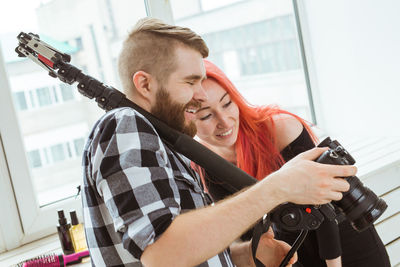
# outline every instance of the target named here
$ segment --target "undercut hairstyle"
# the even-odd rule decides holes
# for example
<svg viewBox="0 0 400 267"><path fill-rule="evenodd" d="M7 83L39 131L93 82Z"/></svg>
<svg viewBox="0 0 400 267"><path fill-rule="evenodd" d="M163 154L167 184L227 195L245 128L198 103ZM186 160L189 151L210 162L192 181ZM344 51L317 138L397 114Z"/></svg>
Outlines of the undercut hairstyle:
<svg viewBox="0 0 400 267"><path fill-rule="evenodd" d="M193 49L199 52L203 58L208 56L209 50L206 44L202 38L194 32L188 28L166 24L158 19L150 18L144 18L138 21L124 42L118 61L118 67L120 79L125 93L129 96L136 89L133 80L133 75L138 71L144 71L155 77L158 83L163 83L167 81L169 77L176 69L175 50L177 46L182 45Z"/></svg>

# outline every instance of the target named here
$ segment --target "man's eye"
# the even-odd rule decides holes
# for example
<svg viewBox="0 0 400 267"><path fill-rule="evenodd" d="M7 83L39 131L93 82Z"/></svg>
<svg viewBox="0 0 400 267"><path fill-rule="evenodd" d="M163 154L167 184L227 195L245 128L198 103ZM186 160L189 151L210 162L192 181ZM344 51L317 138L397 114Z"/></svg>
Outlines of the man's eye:
<svg viewBox="0 0 400 267"><path fill-rule="evenodd" d="M190 85L194 85L194 82L186 82Z"/></svg>
<svg viewBox="0 0 400 267"><path fill-rule="evenodd" d="M209 114L207 115L202 117L199 119L203 121L209 119L211 116L211 114Z"/></svg>
<svg viewBox="0 0 400 267"><path fill-rule="evenodd" d="M222 106L225 108L229 107L229 105L233 102L231 100Z"/></svg>

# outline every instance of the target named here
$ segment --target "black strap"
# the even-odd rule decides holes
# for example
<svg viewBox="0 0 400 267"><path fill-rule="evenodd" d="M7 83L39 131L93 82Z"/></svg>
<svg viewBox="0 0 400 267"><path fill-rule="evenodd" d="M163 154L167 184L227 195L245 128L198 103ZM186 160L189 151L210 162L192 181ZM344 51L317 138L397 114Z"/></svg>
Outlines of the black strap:
<svg viewBox="0 0 400 267"><path fill-rule="evenodd" d="M268 215L258 222L256 226L254 228L252 241L251 242L252 256L255 263L256 267L265 267L265 265L256 258L256 253L257 249L260 239L261 235L268 231L269 228L271 224L270 218L271 214L268 214ZM279 266L280 267L285 267L304 241L308 233L308 230L306 230L302 229L298 237L296 239L291 248Z"/></svg>
<svg viewBox="0 0 400 267"><path fill-rule="evenodd" d="M293 256L294 254L299 248L304 241L308 233L308 230L305 230L303 229L297 238L289 251L279 266L280 267L285 267Z"/></svg>
<svg viewBox="0 0 400 267"><path fill-rule="evenodd" d="M256 267L265 267L265 265L259 261L256 257L256 253L257 249L260 239L261 235L268 231L269 228L271 223L270 221L270 217L268 214L267 216L259 221L255 227L253 233L253 237L251 243L252 254Z"/></svg>

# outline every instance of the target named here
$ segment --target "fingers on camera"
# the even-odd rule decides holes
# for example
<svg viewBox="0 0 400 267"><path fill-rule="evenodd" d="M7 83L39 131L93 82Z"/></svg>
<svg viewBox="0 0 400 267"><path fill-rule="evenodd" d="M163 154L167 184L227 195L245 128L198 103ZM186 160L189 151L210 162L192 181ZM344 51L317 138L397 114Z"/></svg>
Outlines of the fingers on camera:
<svg viewBox="0 0 400 267"><path fill-rule="evenodd" d="M331 195L331 199L335 201L341 200L343 196L344 195L340 192L332 192Z"/></svg>
<svg viewBox="0 0 400 267"><path fill-rule="evenodd" d="M343 177L354 176L357 172L357 167L352 165L333 165L323 164L324 166L322 167L328 169L330 174L334 177Z"/></svg>
<svg viewBox="0 0 400 267"><path fill-rule="evenodd" d="M345 192L349 190L350 189L350 185L345 179L341 178L334 178L334 187L333 189L340 192Z"/></svg>
<svg viewBox="0 0 400 267"><path fill-rule="evenodd" d="M320 148L322 147L315 147L315 148L308 150L300 154L302 158L310 160L314 160L318 158L324 151L328 150L328 148L326 147Z"/></svg>

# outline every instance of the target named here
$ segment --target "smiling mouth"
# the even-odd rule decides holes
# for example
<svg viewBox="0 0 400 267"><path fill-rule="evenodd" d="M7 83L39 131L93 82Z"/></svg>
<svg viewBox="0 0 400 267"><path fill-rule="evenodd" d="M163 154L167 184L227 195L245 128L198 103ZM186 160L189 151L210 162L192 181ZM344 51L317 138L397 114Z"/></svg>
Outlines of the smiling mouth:
<svg viewBox="0 0 400 267"><path fill-rule="evenodd" d="M221 136L222 137L230 135L232 133L233 129L231 127L231 129L223 133L219 134L217 134L217 136Z"/></svg>
<svg viewBox="0 0 400 267"><path fill-rule="evenodd" d="M194 114L197 112L197 109L192 107L189 107L185 109L186 112Z"/></svg>
<svg viewBox="0 0 400 267"><path fill-rule="evenodd" d="M186 106L184 108L185 112L192 114L195 114L198 110L199 109L201 108L201 103L195 100L190 101L187 105L186 103Z"/></svg>

